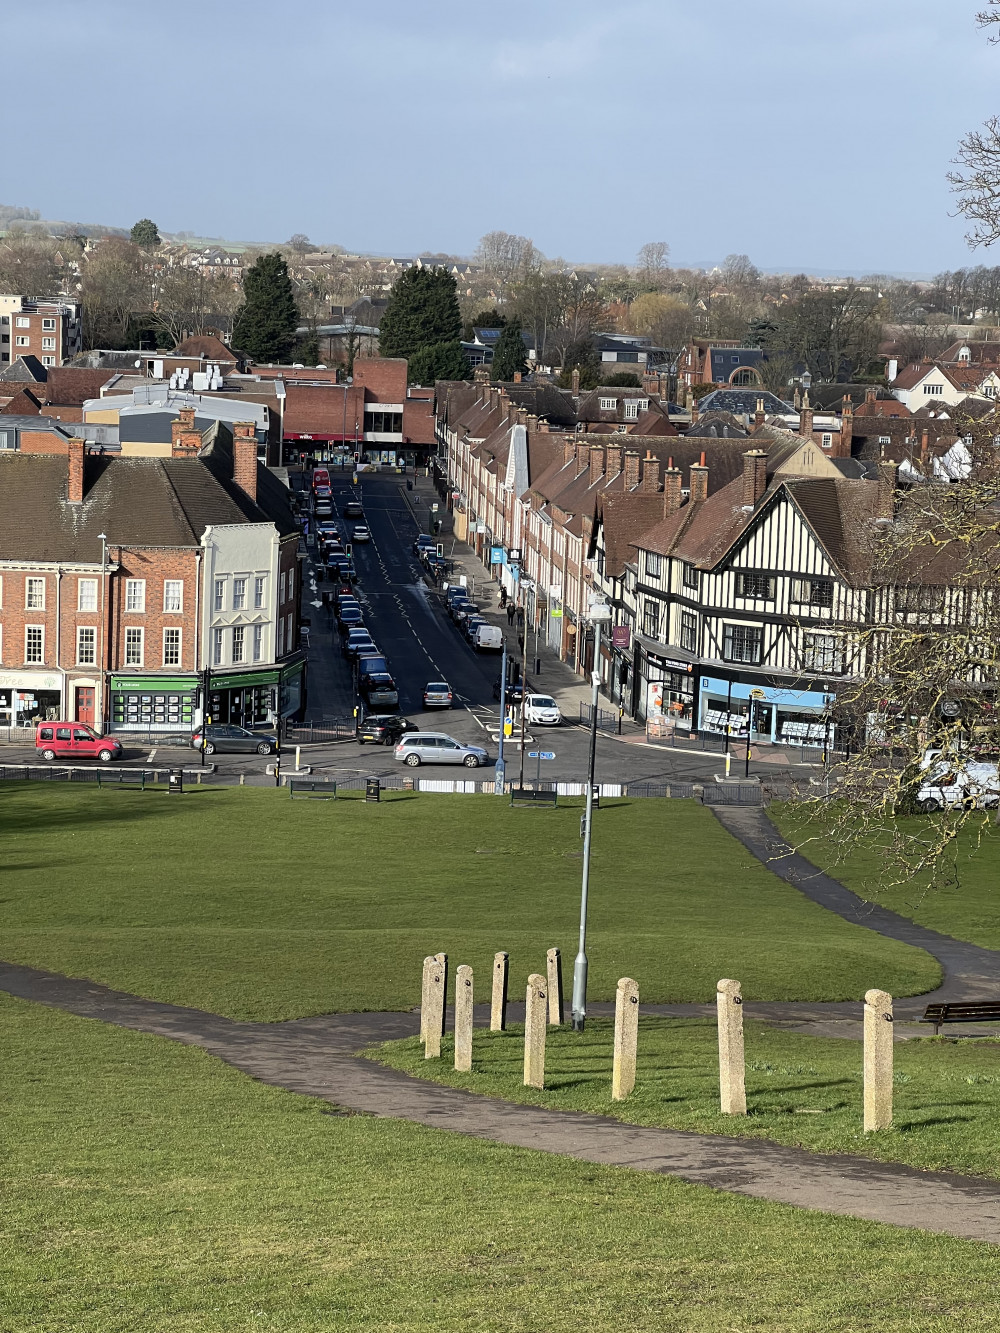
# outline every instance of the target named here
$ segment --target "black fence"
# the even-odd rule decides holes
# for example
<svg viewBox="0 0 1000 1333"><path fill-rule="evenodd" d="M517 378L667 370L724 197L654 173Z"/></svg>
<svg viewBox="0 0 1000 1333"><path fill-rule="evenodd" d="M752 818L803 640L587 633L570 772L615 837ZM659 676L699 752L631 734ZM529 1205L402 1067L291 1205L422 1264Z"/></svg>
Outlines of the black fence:
<svg viewBox="0 0 1000 1333"><path fill-rule="evenodd" d="M761 786L756 783L731 783L721 784L704 783L702 799L704 804L722 806L759 806L763 803Z"/></svg>
<svg viewBox="0 0 1000 1333"><path fill-rule="evenodd" d="M22 765L1 765L0 770L0 781L39 781L73 783L88 783L103 788L146 790L155 787L166 791L170 788L169 769L144 769L110 768L103 765L92 768L62 767L57 766L45 767ZM184 771L183 782L197 783L199 779L195 774Z"/></svg>
<svg viewBox="0 0 1000 1333"><path fill-rule="evenodd" d="M602 709L598 707L597 712L597 729L617 733L619 725L619 713ZM592 727L592 704L581 703L579 707L579 722L587 727Z"/></svg>
<svg viewBox="0 0 1000 1333"><path fill-rule="evenodd" d="M285 744L309 744L356 739L357 725L355 717L345 718L306 723L300 726L288 726L285 732Z"/></svg>

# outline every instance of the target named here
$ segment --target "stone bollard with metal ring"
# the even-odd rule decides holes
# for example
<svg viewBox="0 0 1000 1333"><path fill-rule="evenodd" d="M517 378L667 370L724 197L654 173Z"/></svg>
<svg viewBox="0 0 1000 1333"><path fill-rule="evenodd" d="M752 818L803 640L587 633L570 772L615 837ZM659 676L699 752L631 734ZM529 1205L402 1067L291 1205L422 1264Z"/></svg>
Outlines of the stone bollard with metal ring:
<svg viewBox="0 0 1000 1333"><path fill-rule="evenodd" d="M738 980L722 979L717 982L717 1008L720 1078L720 1106L723 1114L746 1115L745 1066L741 985Z"/></svg>
<svg viewBox="0 0 1000 1333"><path fill-rule="evenodd" d="M473 969L465 964L457 967L455 984L454 1057L454 1067L456 1071L469 1072L472 1066L473 1018Z"/></svg>
<svg viewBox="0 0 1000 1333"><path fill-rule="evenodd" d="M564 1021L564 1014L561 954L559 948L550 948L547 952L546 960L547 964L548 1010L550 1025L562 1025Z"/></svg>
<svg viewBox="0 0 1000 1333"><path fill-rule="evenodd" d="M612 1095L612 1100L625 1100L634 1088L636 1076L638 1015L639 1003L638 985L634 979L625 977L619 980L616 993Z"/></svg>
<svg viewBox="0 0 1000 1333"><path fill-rule="evenodd" d="M427 1016L424 1040L425 1048L425 1058L439 1058L441 1054L441 1039L443 1034L445 1018L445 1001L447 986L447 955L439 954L434 957L435 966L431 968L428 977Z"/></svg>
<svg viewBox="0 0 1000 1333"><path fill-rule="evenodd" d="M523 1085L540 1089L544 1088L546 1031L547 1023L547 980L539 974L532 974L528 979L526 995L524 1065Z"/></svg>
<svg viewBox="0 0 1000 1333"><path fill-rule="evenodd" d="M866 992L864 1010L864 1133L890 1128L893 1116L893 1023L892 996L881 990L873 989Z"/></svg>
<svg viewBox="0 0 1000 1333"><path fill-rule="evenodd" d="M506 1027L506 1015L508 995L509 954L502 951L495 954L493 963L490 1031L504 1031Z"/></svg>

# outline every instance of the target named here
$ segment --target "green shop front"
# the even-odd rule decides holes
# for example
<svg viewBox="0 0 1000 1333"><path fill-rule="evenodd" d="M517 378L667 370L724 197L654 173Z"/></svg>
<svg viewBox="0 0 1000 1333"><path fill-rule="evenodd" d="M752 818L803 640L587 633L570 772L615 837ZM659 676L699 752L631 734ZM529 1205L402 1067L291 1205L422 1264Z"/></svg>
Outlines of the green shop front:
<svg viewBox="0 0 1000 1333"><path fill-rule="evenodd" d="M112 674L109 695L109 730L113 732L135 732L167 734L190 734L195 727L200 687L199 678L194 674L173 676Z"/></svg>
<svg viewBox="0 0 1000 1333"><path fill-rule="evenodd" d="M292 659L275 666L239 671L210 672L208 683L208 713L213 723L239 725L250 729L274 726L279 718L288 718L300 715L304 704L305 655L298 655Z"/></svg>

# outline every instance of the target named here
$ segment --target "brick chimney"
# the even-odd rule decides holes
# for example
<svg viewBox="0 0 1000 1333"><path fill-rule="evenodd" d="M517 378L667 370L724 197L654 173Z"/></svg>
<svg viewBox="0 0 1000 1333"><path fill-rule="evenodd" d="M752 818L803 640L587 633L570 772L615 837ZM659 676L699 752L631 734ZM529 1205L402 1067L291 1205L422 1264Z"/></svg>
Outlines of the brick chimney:
<svg viewBox="0 0 1000 1333"><path fill-rule="evenodd" d="M659 460L653 456L647 448L646 458L642 461L642 479L641 488L644 493L651 493L659 490Z"/></svg>
<svg viewBox="0 0 1000 1333"><path fill-rule="evenodd" d="M196 455L202 447L202 436L195 426L195 409L190 407L181 408L177 416L171 423L171 457Z"/></svg>
<svg viewBox="0 0 1000 1333"><path fill-rule="evenodd" d="M879 491L876 509L876 520L891 522L894 518L897 486L897 466L895 462L882 459L878 465L878 483Z"/></svg>
<svg viewBox="0 0 1000 1333"><path fill-rule="evenodd" d="M929 435L927 429L921 431L920 456L921 471L926 475L928 471L929 448Z"/></svg>
<svg viewBox="0 0 1000 1333"><path fill-rule="evenodd" d="M813 410L810 405L808 391L806 391L803 401L800 413L799 430L799 435L807 439L812 439L813 435Z"/></svg>
<svg viewBox="0 0 1000 1333"><path fill-rule="evenodd" d="M599 445L590 446L589 457L589 486L597 485L603 476L604 468L604 449Z"/></svg>
<svg viewBox="0 0 1000 1333"><path fill-rule="evenodd" d="M578 395L580 391L580 372L578 368L574 368L571 375L571 391L573 395Z"/></svg>
<svg viewBox="0 0 1000 1333"><path fill-rule="evenodd" d="M563 446L564 466L572 464L576 455L576 442L573 437L569 437L564 442Z"/></svg>
<svg viewBox="0 0 1000 1333"><path fill-rule="evenodd" d="M854 412L852 399L848 395L842 402L841 427L839 435L835 434L831 455L840 458L850 458L852 454L853 426L853 418Z"/></svg>
<svg viewBox="0 0 1000 1333"><path fill-rule="evenodd" d="M68 441L68 472L67 501L72 504L81 504L84 497L84 475L85 443L83 439L73 438Z"/></svg>
<svg viewBox="0 0 1000 1333"><path fill-rule="evenodd" d="M742 504L745 509L754 509L763 496L766 488L766 453L761 450L750 450L743 454L744 465L742 483Z"/></svg>
<svg viewBox="0 0 1000 1333"><path fill-rule="evenodd" d="M764 399L760 396L756 401L756 408L754 416L754 423L753 428L755 432L760 430L764 426L766 418L764 408Z"/></svg>
<svg viewBox="0 0 1000 1333"><path fill-rule="evenodd" d="M866 407L873 407L876 402L876 390L873 386L866 389L865 400Z"/></svg>
<svg viewBox="0 0 1000 1333"><path fill-rule="evenodd" d="M623 447L615 445L608 445L606 451L606 468L609 479L618 475L622 470Z"/></svg>
<svg viewBox="0 0 1000 1333"><path fill-rule="evenodd" d="M233 480L253 502L257 501L257 445L254 422L238 422L233 425L233 451L234 463Z"/></svg>
<svg viewBox="0 0 1000 1333"><path fill-rule="evenodd" d="M626 449L624 457L625 489L630 491L636 489L639 484L640 461L639 454Z"/></svg>
<svg viewBox="0 0 1000 1333"><path fill-rule="evenodd" d="M587 470L590 465L590 448L589 444L577 442L576 446L577 468L577 473Z"/></svg>
<svg viewBox="0 0 1000 1333"><path fill-rule="evenodd" d="M694 425L698 423L700 415L699 403L691 396L691 405L690 409L691 413L691 424Z"/></svg>
<svg viewBox="0 0 1000 1333"><path fill-rule="evenodd" d="M673 465L674 460L670 459L664 474L664 516L666 517L680 509L682 500L682 471Z"/></svg>
<svg viewBox="0 0 1000 1333"><path fill-rule="evenodd" d="M708 469L705 462L705 453L702 451L700 463L691 466L689 470L689 495L691 503L699 503L705 501L708 496Z"/></svg>

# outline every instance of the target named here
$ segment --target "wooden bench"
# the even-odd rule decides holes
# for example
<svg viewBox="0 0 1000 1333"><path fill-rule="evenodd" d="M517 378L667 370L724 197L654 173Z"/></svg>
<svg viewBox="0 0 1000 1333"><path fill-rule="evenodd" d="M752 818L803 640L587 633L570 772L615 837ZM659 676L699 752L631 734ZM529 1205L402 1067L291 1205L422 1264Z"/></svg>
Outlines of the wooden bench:
<svg viewBox="0 0 1000 1333"><path fill-rule="evenodd" d="M294 799L296 795L303 795L310 799L337 799L337 783L323 780L291 778L288 783L290 798Z"/></svg>
<svg viewBox="0 0 1000 1333"><path fill-rule="evenodd" d="M979 1002L941 1003L927 1006L921 1022L934 1024L934 1032L936 1036L944 1023L1000 1023L1000 1002Z"/></svg>
<svg viewBox="0 0 1000 1333"><path fill-rule="evenodd" d="M516 787L512 787L510 795L510 806L521 805L543 805L551 807L557 806L558 798L557 790L535 790Z"/></svg>

